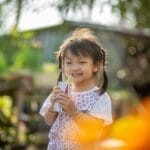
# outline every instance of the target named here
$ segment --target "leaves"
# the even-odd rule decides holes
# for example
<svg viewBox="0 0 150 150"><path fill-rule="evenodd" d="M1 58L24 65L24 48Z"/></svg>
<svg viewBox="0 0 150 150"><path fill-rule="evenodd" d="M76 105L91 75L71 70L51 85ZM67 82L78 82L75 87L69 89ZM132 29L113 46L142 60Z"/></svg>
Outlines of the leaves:
<svg viewBox="0 0 150 150"><path fill-rule="evenodd" d="M149 23L150 17L150 12L149 14L150 6L150 1L148 0L135 0L137 1L133 0L118 0L118 2L114 5L113 6L113 10L117 10L113 12L119 11L122 18L123 19L128 18L126 17L130 14L132 14L135 20L137 28L138 27L142 27L146 28L145 27L149 28L150 26L150 21Z"/></svg>
<svg viewBox="0 0 150 150"><path fill-rule="evenodd" d="M12 6L9 9L11 8L11 11L7 11L7 16L11 15L12 11L14 11L16 15L15 23L17 27L23 9L27 8L26 11L27 11L32 8L33 8L33 12L34 10L38 11L42 11L47 8L56 7L60 12L60 13L64 19L71 9L74 12L78 11L82 11L84 5L90 11L92 10L95 3L95 2L99 2L99 6L96 7L99 7L101 10L103 6L104 8L104 4L110 5L113 13L120 14L120 19L125 20L123 19L127 19L129 14L133 16L137 27L150 27L150 21L149 23L150 17L150 12L149 14L150 6L150 1L148 0L115 0L117 1L111 0L107 0L103 1L99 0L63 0L61 1L57 0L52 2L51 0L47 0L41 3L43 4L39 5L41 6L35 5L35 0L2 0L4 1L0 2L0 26L1 26L3 22L2 20L4 20L7 18L2 15L4 15L3 10L4 12L4 7L8 6Z"/></svg>

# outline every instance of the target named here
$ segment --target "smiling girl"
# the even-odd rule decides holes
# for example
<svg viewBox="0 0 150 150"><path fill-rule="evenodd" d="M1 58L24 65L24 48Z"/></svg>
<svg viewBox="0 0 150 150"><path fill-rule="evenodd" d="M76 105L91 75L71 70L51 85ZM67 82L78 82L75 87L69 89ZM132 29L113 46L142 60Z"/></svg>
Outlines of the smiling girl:
<svg viewBox="0 0 150 150"><path fill-rule="evenodd" d="M105 51L101 47L97 40L96 36L92 32L90 29L81 27L83 28L77 28L69 38L62 44L57 53L57 57L59 61L60 74L59 75L58 81L62 81L62 73L67 78L71 77L71 84L66 95L58 86L55 87L49 96L44 102L40 110L40 114L43 116L46 123L51 126L49 135L49 139L48 150L94 150L98 149L98 144L100 140L104 125L112 123L111 105L111 101L109 96L106 90L108 85L108 81L107 76L105 70ZM53 107L55 102L59 103L62 108L62 112L57 112L53 111Z"/></svg>

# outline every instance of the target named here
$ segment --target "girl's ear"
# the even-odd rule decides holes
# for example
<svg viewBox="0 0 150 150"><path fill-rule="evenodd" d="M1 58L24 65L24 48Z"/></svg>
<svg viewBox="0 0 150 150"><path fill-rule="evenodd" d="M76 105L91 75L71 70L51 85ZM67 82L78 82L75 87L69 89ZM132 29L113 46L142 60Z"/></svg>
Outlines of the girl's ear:
<svg viewBox="0 0 150 150"><path fill-rule="evenodd" d="M99 71L101 67L101 63L97 62L99 63L94 64L93 68L93 72L98 72Z"/></svg>

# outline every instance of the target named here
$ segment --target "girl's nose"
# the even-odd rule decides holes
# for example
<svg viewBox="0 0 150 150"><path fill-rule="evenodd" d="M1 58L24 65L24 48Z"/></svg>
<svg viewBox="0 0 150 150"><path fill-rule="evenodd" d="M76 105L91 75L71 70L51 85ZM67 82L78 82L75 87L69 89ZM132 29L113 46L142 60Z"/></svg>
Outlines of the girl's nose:
<svg viewBox="0 0 150 150"><path fill-rule="evenodd" d="M75 64L73 66L72 64L71 70L74 71L79 70L80 69L79 65Z"/></svg>

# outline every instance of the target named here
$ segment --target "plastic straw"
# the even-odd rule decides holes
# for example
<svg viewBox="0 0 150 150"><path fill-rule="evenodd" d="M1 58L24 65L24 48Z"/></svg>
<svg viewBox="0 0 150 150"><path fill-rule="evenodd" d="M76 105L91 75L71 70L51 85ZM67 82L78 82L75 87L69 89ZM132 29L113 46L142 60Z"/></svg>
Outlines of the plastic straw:
<svg viewBox="0 0 150 150"><path fill-rule="evenodd" d="M65 94L69 93L68 92L68 86L72 76L72 74L70 74L69 78L68 78L66 83Z"/></svg>

